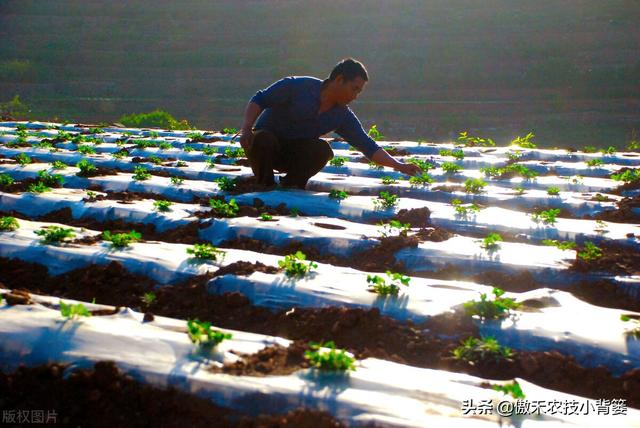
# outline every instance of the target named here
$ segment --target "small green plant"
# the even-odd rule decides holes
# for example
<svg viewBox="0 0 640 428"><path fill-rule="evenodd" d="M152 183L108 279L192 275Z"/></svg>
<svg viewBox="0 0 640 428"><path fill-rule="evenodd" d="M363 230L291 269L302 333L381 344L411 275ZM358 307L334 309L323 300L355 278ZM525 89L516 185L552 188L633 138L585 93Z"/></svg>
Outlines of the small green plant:
<svg viewBox="0 0 640 428"><path fill-rule="evenodd" d="M484 180L477 178L470 178L466 180L465 180L464 184L466 193L470 193L477 194L482 192L484 187L488 184Z"/></svg>
<svg viewBox="0 0 640 428"><path fill-rule="evenodd" d="M625 334L633 336L637 338L640 338L640 320L636 319L633 319L627 315L621 315L620 317L621 321L626 322L631 322L633 323L633 327L629 329L626 329Z"/></svg>
<svg viewBox="0 0 640 428"><path fill-rule="evenodd" d="M0 185L1 187L8 186L14 183L15 181L9 174L3 173L4 174L0 174Z"/></svg>
<svg viewBox="0 0 640 428"><path fill-rule="evenodd" d="M547 194L551 196L558 196L560 193L560 188L559 188L555 186L551 186L547 188Z"/></svg>
<svg viewBox="0 0 640 428"><path fill-rule="evenodd" d="M609 155L615 154L617 150L616 149L616 148L612 146L608 146L610 147L604 148L600 150L602 154Z"/></svg>
<svg viewBox="0 0 640 428"><path fill-rule="evenodd" d="M285 274L289 277L303 277L314 268L317 268L317 264L311 261L306 265L303 263L306 259L306 255L301 251L297 251L296 253L285 256L284 260L279 260L278 263L279 267L285 269Z"/></svg>
<svg viewBox="0 0 640 428"><path fill-rule="evenodd" d="M156 143L150 140L140 139L136 139L135 142L136 147L141 150L145 150L146 148L155 147L156 147Z"/></svg>
<svg viewBox="0 0 640 428"><path fill-rule="evenodd" d="M385 168L381 165L379 165L374 162L370 162L368 163L369 169L378 170L382 170Z"/></svg>
<svg viewBox="0 0 640 428"><path fill-rule="evenodd" d="M67 167L67 166L64 162L57 160L52 163L52 168L55 169L66 169Z"/></svg>
<svg viewBox="0 0 640 428"><path fill-rule="evenodd" d="M85 159L82 159L76 163L76 167L80 169L80 171L78 175L85 176L96 170L96 166L91 162Z"/></svg>
<svg viewBox="0 0 640 428"><path fill-rule="evenodd" d="M190 132L186 133L186 138L194 140L202 139L204 138L204 134L200 132Z"/></svg>
<svg viewBox="0 0 640 428"><path fill-rule="evenodd" d="M27 192L32 193L42 193L51 191L51 188L47 186L43 182L39 181L38 182L30 184L27 188Z"/></svg>
<svg viewBox="0 0 640 428"><path fill-rule="evenodd" d="M376 141L380 141L384 139L384 137L379 131L376 124L373 124L368 131L367 135Z"/></svg>
<svg viewBox="0 0 640 428"><path fill-rule="evenodd" d="M15 160L22 166L26 166L28 164L32 163L32 159L27 155L24 153L19 153L19 154L15 156Z"/></svg>
<svg viewBox="0 0 640 428"><path fill-rule="evenodd" d="M451 204L455 208L456 214L464 218L468 217L471 214L476 214L480 211L480 207L474 203L466 205L464 205L460 199L452 199Z"/></svg>
<svg viewBox="0 0 640 428"><path fill-rule="evenodd" d="M172 176L170 179L172 185L179 186L184 183L184 178L183 178Z"/></svg>
<svg viewBox="0 0 640 428"><path fill-rule="evenodd" d="M465 303L464 304L465 313L470 316L478 315L482 319L496 319L505 318L510 315L510 311L520 308L522 305L511 298L506 298L502 297L505 292L501 288L493 287L494 300L487 300L487 293L480 293L480 301L473 300Z"/></svg>
<svg viewBox="0 0 640 428"><path fill-rule="evenodd" d="M157 200L153 203L155 209L161 212L167 212L171 211L172 202L167 200Z"/></svg>
<svg viewBox="0 0 640 428"><path fill-rule="evenodd" d="M599 259L602 255L602 250L594 244L592 242L586 241L583 246L583 250L578 252L577 256L586 262L590 262Z"/></svg>
<svg viewBox="0 0 640 428"><path fill-rule="evenodd" d="M141 234L136 232L132 230L128 233L123 233L113 234L109 231L105 230L102 235L102 239L111 242L111 247L120 249L128 247L132 242L135 242L141 239Z"/></svg>
<svg viewBox="0 0 640 428"><path fill-rule="evenodd" d="M95 149L91 146L87 145L81 145L77 147L77 151L82 154L85 155L95 154L97 153Z"/></svg>
<svg viewBox="0 0 640 428"><path fill-rule="evenodd" d="M471 364L475 364L484 361L494 361L498 362L511 359L514 353L510 348L501 346L495 338L490 336L483 337L479 339L472 337L463 340L461 345L453 350L452 354L455 359L461 360Z"/></svg>
<svg viewBox="0 0 640 428"><path fill-rule="evenodd" d="M64 179L62 175L58 174L51 174L46 170L42 170L38 172L38 177L41 182L47 186L51 186L51 187L64 184Z"/></svg>
<svg viewBox="0 0 640 428"><path fill-rule="evenodd" d="M175 165L177 167L186 167L187 165L188 164L184 161L180 160L178 160Z"/></svg>
<svg viewBox="0 0 640 428"><path fill-rule="evenodd" d="M161 137L158 131L149 131L145 134L150 138L156 139Z"/></svg>
<svg viewBox="0 0 640 428"><path fill-rule="evenodd" d="M498 177L503 174L504 170L501 168L495 167L491 166L493 167L482 167L480 168L480 172L484 174L487 177Z"/></svg>
<svg viewBox="0 0 640 428"><path fill-rule="evenodd" d="M39 149L52 149L54 148L52 143L48 141L40 141L42 142L33 145L33 147L35 147Z"/></svg>
<svg viewBox="0 0 640 428"><path fill-rule="evenodd" d="M507 158L512 162L516 162L522 158L523 154L522 152L515 150L517 151L511 151L507 153Z"/></svg>
<svg viewBox="0 0 640 428"><path fill-rule="evenodd" d="M388 270L386 272L387 280L377 275L367 275L367 283L371 285L369 290L377 294L385 296L390 295L397 296L401 285L408 286L411 278L398 273L393 273ZM389 283L386 283L388 279Z"/></svg>
<svg viewBox="0 0 640 428"><path fill-rule="evenodd" d="M214 199L210 199L209 202L210 207L212 208L215 214L224 217L234 217L239 212L239 208L235 200L236 199L231 199L228 203L223 200Z"/></svg>
<svg viewBox="0 0 640 428"><path fill-rule="evenodd" d="M225 252L218 249L214 246L209 243L205 243L203 244L194 244L193 248L188 248L186 251L188 254L193 255L194 258L202 260L212 260L216 261L219 256L224 258Z"/></svg>
<svg viewBox="0 0 640 428"><path fill-rule="evenodd" d="M238 133L238 129L234 127L226 127L221 130L221 133L226 134L234 134Z"/></svg>
<svg viewBox="0 0 640 428"><path fill-rule="evenodd" d="M502 385L492 385L492 389L496 391L502 392L506 395L511 395L511 397L517 400L521 400L525 399L525 395L522 390L518 382L516 381L512 381L514 382Z"/></svg>
<svg viewBox="0 0 640 428"><path fill-rule="evenodd" d="M382 184L386 185L397 184L398 182L397 180L390 176L383 176L381 179Z"/></svg>
<svg viewBox="0 0 640 428"><path fill-rule="evenodd" d="M60 312L62 316L68 319L75 320L81 317L90 317L91 313L82 303L74 304L67 304L60 300L59 302Z"/></svg>
<svg viewBox="0 0 640 428"><path fill-rule="evenodd" d="M228 177L220 177L213 180L217 183L219 188L224 191L231 191L235 189L237 185L237 178L232 179Z"/></svg>
<svg viewBox="0 0 640 428"><path fill-rule="evenodd" d="M462 167L452 162L442 162L441 167L445 173L450 174L454 174L460 172L462 169Z"/></svg>
<svg viewBox="0 0 640 428"><path fill-rule="evenodd" d="M513 188L513 189L516 195L522 195L525 193L525 189L523 186L519 185L518 185Z"/></svg>
<svg viewBox="0 0 640 428"><path fill-rule="evenodd" d="M593 197L594 200L600 202L604 202L611 201L611 200L608 196L600 194L601 193L596 193Z"/></svg>
<svg viewBox="0 0 640 428"><path fill-rule="evenodd" d="M532 140L535 135L536 134L534 134L530 132L524 137L518 136L513 140L511 141L511 145L515 145L519 146L523 148L527 148L532 149L537 147L535 143L534 144Z"/></svg>
<svg viewBox="0 0 640 428"><path fill-rule="evenodd" d="M373 201L374 207L381 209L392 208L398 204L399 197L396 195L382 190L379 194L378 198Z"/></svg>
<svg viewBox="0 0 640 428"><path fill-rule="evenodd" d="M16 218L9 216L2 216L4 217L0 217L0 231L11 231L15 230L19 228L19 224Z"/></svg>
<svg viewBox="0 0 640 428"><path fill-rule="evenodd" d="M305 356L315 368L322 370L335 371L351 371L355 370L355 358L351 357L343 350L337 350L333 341L329 341L323 344L312 342L309 343L310 350L305 351ZM325 351L320 348L329 348L329 351Z"/></svg>
<svg viewBox="0 0 640 428"><path fill-rule="evenodd" d="M55 226L46 226L43 228L33 232L37 235L43 237L42 243L46 244L53 243L57 243L61 242L65 239L75 237L74 229L70 228L64 228L59 226Z"/></svg>
<svg viewBox="0 0 640 428"><path fill-rule="evenodd" d="M111 153L111 155L113 158L118 160L123 159L127 156L128 156L128 153L125 151L119 151Z"/></svg>
<svg viewBox="0 0 640 428"><path fill-rule="evenodd" d="M640 181L640 169L627 169L620 173L615 174L611 174L610 178L616 181L622 181L626 183Z"/></svg>
<svg viewBox="0 0 640 428"><path fill-rule="evenodd" d="M148 159L148 161L156 165L161 165L163 161L162 160L162 159L156 156L149 156Z"/></svg>
<svg viewBox="0 0 640 428"><path fill-rule="evenodd" d="M187 327L188 335L192 343L204 348L213 348L225 340L233 338L231 334L212 329L211 322L202 322L197 319L187 321Z"/></svg>
<svg viewBox="0 0 640 428"><path fill-rule="evenodd" d="M191 152L195 150L192 146L186 145L183 146L183 151L189 153L187 152Z"/></svg>
<svg viewBox="0 0 640 428"><path fill-rule="evenodd" d="M597 148L594 146L584 146L582 150L585 153L595 153L597 152Z"/></svg>
<svg viewBox="0 0 640 428"><path fill-rule="evenodd" d="M434 182L434 179L426 172L424 172L419 175L417 175L410 177L409 182L411 186L425 186L430 184Z"/></svg>
<svg viewBox="0 0 640 428"><path fill-rule="evenodd" d="M381 234L382 238L390 236L394 230L397 230L399 236L407 236L409 231L411 227L410 223L403 223L397 220L392 220L388 223L381 222L377 225L383 227Z"/></svg>
<svg viewBox="0 0 640 428"><path fill-rule="evenodd" d="M168 142L165 141L165 142L160 143L158 147L161 149L159 150L168 150L172 148L172 144Z"/></svg>
<svg viewBox="0 0 640 428"><path fill-rule="evenodd" d="M608 232L608 227L606 223L604 221L600 220L596 220L596 226L594 227L594 231L598 233L602 233L603 234Z"/></svg>
<svg viewBox="0 0 640 428"><path fill-rule="evenodd" d="M406 161L406 163L413 164L419 167L422 171L426 172L430 169L431 169L435 168L433 164L417 158L411 158Z"/></svg>
<svg viewBox="0 0 640 428"><path fill-rule="evenodd" d="M216 164L216 162L215 158L211 157L212 158L208 158L205 160L206 166L207 169L214 168Z"/></svg>
<svg viewBox="0 0 640 428"><path fill-rule="evenodd" d="M204 146L202 150L203 154L207 156L212 156L216 154L218 152L217 147L213 146Z"/></svg>
<svg viewBox="0 0 640 428"><path fill-rule="evenodd" d="M338 200L339 201L344 199L348 197L348 193L342 190L332 189L329 193L329 198Z"/></svg>
<svg viewBox="0 0 640 428"><path fill-rule="evenodd" d="M546 239L542 241L542 245L553 246L561 250L571 250L575 248L576 247L576 243L572 241L562 241L547 239Z"/></svg>
<svg viewBox="0 0 640 428"><path fill-rule="evenodd" d="M246 156L244 149L240 148L235 148L227 147L224 151L224 155L229 158L233 159Z"/></svg>
<svg viewBox="0 0 640 428"><path fill-rule="evenodd" d="M295 207L292 207L290 210L290 217L296 217L300 215L300 211L299 208Z"/></svg>
<svg viewBox="0 0 640 428"><path fill-rule="evenodd" d="M329 162L330 165L336 167L340 167L344 166L345 162L348 161L348 158L340 156L334 156Z"/></svg>
<svg viewBox="0 0 640 428"><path fill-rule="evenodd" d="M262 213L259 218L260 220L265 221L269 221L273 220L273 216L267 213Z"/></svg>
<svg viewBox="0 0 640 428"><path fill-rule="evenodd" d="M489 233L483 240L481 247L489 251L493 251L498 249L499 247L499 243L497 242L503 241L502 236L496 233Z"/></svg>
<svg viewBox="0 0 640 428"><path fill-rule="evenodd" d="M464 154L463 150L458 149L452 150L446 149L443 149L439 150L439 155L442 156L451 156L457 159L457 160L461 160L464 159Z"/></svg>
<svg viewBox="0 0 640 428"><path fill-rule="evenodd" d="M141 299L143 303L147 306L149 306L153 304L157 299L156 293L152 292L145 292Z"/></svg>
<svg viewBox="0 0 640 428"><path fill-rule="evenodd" d="M551 225L555 224L557 220L557 216L560 214L561 210L559 209L550 209L546 210L531 213L532 220L538 224L541 220L545 224Z"/></svg>
<svg viewBox="0 0 640 428"><path fill-rule="evenodd" d="M469 135L467 131L463 132L460 132L457 139L458 143L462 144L468 147L485 146L483 147L496 146L493 140L489 138L474 137Z"/></svg>
<svg viewBox="0 0 640 428"><path fill-rule="evenodd" d="M586 162L587 166L591 168L592 167L596 167L604 165L604 161L602 159L596 158L597 159L592 159Z"/></svg>
<svg viewBox="0 0 640 428"><path fill-rule="evenodd" d="M134 169L134 173L132 177L134 180L141 181L147 180L151 178L151 175L145 167L140 166L136 166Z"/></svg>

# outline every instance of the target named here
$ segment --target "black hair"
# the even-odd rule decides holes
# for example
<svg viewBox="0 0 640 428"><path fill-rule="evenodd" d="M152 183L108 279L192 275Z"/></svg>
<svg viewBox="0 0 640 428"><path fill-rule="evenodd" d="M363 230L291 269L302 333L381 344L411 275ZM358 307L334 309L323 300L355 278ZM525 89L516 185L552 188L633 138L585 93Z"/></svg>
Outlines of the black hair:
<svg viewBox="0 0 640 428"><path fill-rule="evenodd" d="M363 80L368 81L368 75L364 65L360 62L352 58L347 58L340 61L332 70L330 75L327 80L331 81L335 79L339 75L343 75L343 79L346 81L351 81L360 76Z"/></svg>

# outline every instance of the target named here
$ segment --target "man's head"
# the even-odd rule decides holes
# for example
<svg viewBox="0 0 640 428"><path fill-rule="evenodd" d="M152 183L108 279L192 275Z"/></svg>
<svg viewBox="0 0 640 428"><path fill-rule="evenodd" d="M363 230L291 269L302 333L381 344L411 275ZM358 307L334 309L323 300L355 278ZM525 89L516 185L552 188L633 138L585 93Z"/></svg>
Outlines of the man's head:
<svg viewBox="0 0 640 428"><path fill-rule="evenodd" d="M368 74L363 64L351 58L347 58L342 60L335 66L327 80L336 97L336 101L340 104L346 105L357 98L359 94L364 88L368 79Z"/></svg>

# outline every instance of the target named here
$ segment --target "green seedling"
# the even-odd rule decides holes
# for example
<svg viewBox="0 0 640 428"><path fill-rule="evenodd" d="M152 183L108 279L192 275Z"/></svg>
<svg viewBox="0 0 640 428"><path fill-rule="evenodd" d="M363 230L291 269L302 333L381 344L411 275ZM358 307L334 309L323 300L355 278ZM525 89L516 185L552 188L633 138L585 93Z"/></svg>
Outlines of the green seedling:
<svg viewBox="0 0 640 428"><path fill-rule="evenodd" d="M62 242L64 239L69 238L75 237L74 229L70 228L64 228L59 226L55 226L46 226L43 228L33 232L37 235L43 237L42 243L46 244Z"/></svg>
<svg viewBox="0 0 640 428"><path fill-rule="evenodd" d="M594 200L600 202L606 202L612 200L607 196L603 195L599 193L596 193L593 197Z"/></svg>
<svg viewBox="0 0 640 428"><path fill-rule="evenodd" d="M178 160L175 165L177 167L185 167L187 166L187 162L180 160Z"/></svg>
<svg viewBox="0 0 640 428"><path fill-rule="evenodd" d="M129 155L128 154L126 151L119 151L111 153L111 156L115 159L119 160L124 158Z"/></svg>
<svg viewBox="0 0 640 428"><path fill-rule="evenodd" d="M551 196L558 196L560 193L560 188L554 186L550 186L552 187L547 188L547 194Z"/></svg>
<svg viewBox="0 0 640 428"><path fill-rule="evenodd" d="M461 160L464 159L464 153L462 150L458 149L454 150L444 149L440 149L439 151L439 155L442 156L451 156L457 159L457 160Z"/></svg>
<svg viewBox="0 0 640 428"><path fill-rule="evenodd" d="M24 124L17 124L15 129L17 130L15 131L27 131L27 126Z"/></svg>
<svg viewBox="0 0 640 428"><path fill-rule="evenodd" d="M401 285L408 286L411 278L398 273L393 273L388 270L386 272L387 280L377 275L367 275L367 283L371 285L369 291L375 292L377 294L385 296L390 295L397 296Z"/></svg>
<svg viewBox="0 0 640 428"><path fill-rule="evenodd" d="M510 348L501 346L494 337L487 336L479 338L470 337L461 342L461 345L452 351L453 358L463 361L473 365L485 361L494 361L498 362L502 361L509 360L513 357L513 352Z"/></svg>
<svg viewBox="0 0 640 428"><path fill-rule="evenodd" d="M147 168L140 166L136 166L134 169L134 173L132 177L134 180L139 181L143 181L147 180L151 178L151 174L149 173Z"/></svg>
<svg viewBox="0 0 640 428"><path fill-rule="evenodd" d="M496 391L502 392L506 395L510 395L513 398L517 400L521 400L525 399L525 395L522 390L518 382L513 380L513 383L506 384L502 385L492 385L492 389Z"/></svg>
<svg viewBox="0 0 640 428"><path fill-rule="evenodd" d="M460 132L457 141L467 147L485 146L483 147L496 146L492 139L488 138L475 137L468 135L468 132Z"/></svg>
<svg viewBox="0 0 640 428"><path fill-rule="evenodd" d="M214 168L216 164L216 162L215 158L208 158L205 160L206 166L206 168L209 169Z"/></svg>
<svg viewBox="0 0 640 428"><path fill-rule="evenodd" d="M434 180L427 172L423 172L422 174L410 177L409 182L411 186L425 186L430 184L434 182Z"/></svg>
<svg viewBox="0 0 640 428"><path fill-rule="evenodd" d="M3 186L8 186L14 183L15 181L11 176L5 173L1 174L0 175L0 186L5 187Z"/></svg>
<svg viewBox="0 0 640 428"><path fill-rule="evenodd" d="M406 163L413 164L419 167L423 172L427 172L429 169L433 169L434 167L435 166L431 163L417 158L411 158L406 161Z"/></svg>
<svg viewBox="0 0 640 428"><path fill-rule="evenodd" d="M594 231L598 233L607 233L608 231L608 227L606 223L604 221L600 220L596 220L596 226L594 227Z"/></svg>
<svg viewBox="0 0 640 428"><path fill-rule="evenodd" d="M47 141L40 141L42 142L33 145L33 147L40 149L50 149L50 150L54 148L52 143Z"/></svg>
<svg viewBox="0 0 640 428"><path fill-rule="evenodd" d="M183 178L177 177L171 177L170 180L172 185L179 186L183 184L184 180Z"/></svg>
<svg viewBox="0 0 640 428"><path fill-rule="evenodd" d="M82 303L74 304L67 304L60 300L59 303L60 308L60 312L62 316L68 319L75 320L81 317L90 317L91 313Z"/></svg>
<svg viewBox="0 0 640 428"><path fill-rule="evenodd" d="M386 185L397 184L398 182L397 180L392 177L388 176L383 176L381 179L382 184Z"/></svg>
<svg viewBox="0 0 640 428"><path fill-rule="evenodd" d="M239 211L239 208L235 200L236 199L231 199L228 203L223 200L214 199L210 199L209 202L210 207L211 207L216 215L224 217L235 217Z"/></svg>
<svg viewBox="0 0 640 428"><path fill-rule="evenodd" d="M384 139L384 137L379 131L376 124L373 124L368 131L367 135L376 141L380 141Z"/></svg>
<svg viewBox="0 0 640 428"><path fill-rule="evenodd" d="M477 194L483 192L483 188L488 184L483 180L478 178L470 178L466 180L465 180L464 184L466 193L470 193Z"/></svg>
<svg viewBox="0 0 640 428"><path fill-rule="evenodd" d="M237 185L237 178L232 179L228 177L220 177L213 180L217 183L219 188L224 191L231 191L235 189Z"/></svg>
<svg viewBox="0 0 640 428"><path fill-rule="evenodd" d="M54 187L55 186L64 184L64 179L62 175L58 174L51 174L46 170L42 170L38 172L38 177L40 181L44 184L48 186Z"/></svg>
<svg viewBox="0 0 640 428"><path fill-rule="evenodd" d="M605 155L612 155L616 153L616 148L612 146L609 146L609 147L601 149L601 153Z"/></svg>
<svg viewBox="0 0 640 428"><path fill-rule="evenodd" d="M18 153L20 154L16 155L14 159L22 166L26 166L28 164L32 163L32 159L27 155L24 153Z"/></svg>
<svg viewBox="0 0 640 428"><path fill-rule="evenodd" d="M582 150L585 153L595 153L597 152L597 148L594 146L584 146Z"/></svg>
<svg viewBox="0 0 640 428"><path fill-rule="evenodd" d="M85 155L95 154L97 153L95 149L93 147L86 145L81 145L77 147L77 151L82 154Z"/></svg>
<svg viewBox="0 0 640 428"><path fill-rule="evenodd" d="M47 185L40 181L38 181L38 182L30 184L27 188L27 192L32 193L42 193L46 192L51 191L51 188L47 186Z"/></svg>
<svg viewBox="0 0 640 428"><path fill-rule="evenodd" d="M344 166L345 162L349 161L348 160L348 158L339 156L335 156L337 157L333 157L329 162L330 165L336 167L340 167Z"/></svg>
<svg viewBox="0 0 640 428"><path fill-rule="evenodd" d="M156 165L161 165L163 161L162 160L162 159L156 156L149 156L148 158L148 162L150 162Z"/></svg>
<svg viewBox="0 0 640 428"><path fill-rule="evenodd" d="M333 341L329 341L323 344L312 342L309 343L310 350L305 351L304 355L314 367L321 370L334 371L340 371L342 372L355 370L355 358L351 357L343 350L337 350ZM322 350L321 348L329 348L329 351Z"/></svg>
<svg viewBox="0 0 640 428"><path fill-rule="evenodd" d="M586 241L583 246L583 250L578 252L577 256L586 262L594 261L602 257L602 250L594 244L592 242Z"/></svg>
<svg viewBox="0 0 640 428"><path fill-rule="evenodd" d="M382 222L378 223L378 226L383 226L383 230L381 232L381 237L385 238L391 235L395 229L398 231L398 236L407 236L411 226L410 223L403 223L397 220L392 220L386 224Z"/></svg>
<svg viewBox="0 0 640 428"><path fill-rule="evenodd" d="M141 299L143 303L147 306L149 306L153 304L157 299L156 293L152 292L145 292Z"/></svg>
<svg viewBox="0 0 640 428"><path fill-rule="evenodd" d="M171 211L172 202L167 200L157 200L155 201L154 202L154 208L159 211L162 212L167 212Z"/></svg>
<svg viewBox="0 0 640 428"><path fill-rule="evenodd" d="M631 322L633 323L633 327L625 331L625 334L633 336L637 338L640 338L640 320L636 319L633 319L627 315L621 315L620 317L621 321L626 322Z"/></svg>
<svg viewBox="0 0 640 428"><path fill-rule="evenodd" d="M575 248L576 247L576 243L572 241L562 241L547 239L546 239L542 241L542 245L553 246L561 250L571 250Z"/></svg>
<svg viewBox="0 0 640 428"><path fill-rule="evenodd" d="M52 168L55 169L66 169L67 167L67 166L64 162L57 160L52 163Z"/></svg>
<svg viewBox="0 0 640 428"><path fill-rule="evenodd" d="M15 230L19 228L19 224L16 218L9 216L2 216L4 217L0 217L0 231L11 231Z"/></svg>
<svg viewBox="0 0 640 428"><path fill-rule="evenodd" d="M200 132L189 132L187 133L186 134L186 138L192 139L193 140L203 139L204 138L204 134Z"/></svg>
<svg viewBox="0 0 640 428"><path fill-rule="evenodd" d="M505 318L510 315L510 311L517 309L522 305L511 298L506 298L502 297L505 292L501 288L493 287L494 300L487 300L487 293L480 293L480 301L473 300L465 303L464 304L465 313L470 316L478 315L482 319L496 319Z"/></svg>
<svg viewBox="0 0 640 428"><path fill-rule="evenodd" d="M224 257L225 253L224 251L218 249L209 243L203 244L194 244L193 248L188 248L186 251L188 254L193 255L194 258L202 260L211 260L216 261L220 255L220 257Z"/></svg>
<svg viewBox="0 0 640 428"><path fill-rule="evenodd" d="M381 209L385 209L395 207L398 203L399 197L396 195L382 190L379 194L378 198L373 201L374 207Z"/></svg>
<svg viewBox="0 0 640 428"><path fill-rule="evenodd" d="M292 217L296 217L300 215L300 209L296 207L292 207L290 210L289 216Z"/></svg>
<svg viewBox="0 0 640 428"><path fill-rule="evenodd" d="M168 150L172 148L172 144L168 142L161 142L158 147L161 149L159 150Z"/></svg>
<svg viewBox="0 0 640 428"><path fill-rule="evenodd" d="M76 163L76 167L80 169L78 175L83 176L85 176L96 170L96 166L92 163L86 159L82 159Z"/></svg>
<svg viewBox="0 0 640 428"><path fill-rule="evenodd" d="M229 158L233 159L246 156L244 149L240 148L235 148L227 147L224 151L224 155Z"/></svg>
<svg viewBox="0 0 640 428"><path fill-rule="evenodd" d="M545 210L537 212L531 213L531 217L534 222L539 223L541 220L545 224L551 225L555 224L557 220L557 216L560 214L561 210L559 209L548 209L550 210Z"/></svg>
<svg viewBox="0 0 640 428"><path fill-rule="evenodd" d="M572 177L571 178L571 182L574 184L581 184L584 177L581 175L577 175Z"/></svg>
<svg viewBox="0 0 640 428"><path fill-rule="evenodd" d="M485 250L492 251L497 250L500 246L498 242L503 241L502 236L496 233L489 233L483 240L481 247L485 249Z"/></svg>
<svg viewBox="0 0 640 428"><path fill-rule="evenodd" d="M155 131L149 131L145 134L150 138L159 138L160 136L159 132Z"/></svg>
<svg viewBox="0 0 640 428"><path fill-rule="evenodd" d="M213 146L204 146L202 150L203 154L208 156L212 156L218 153L217 147Z"/></svg>
<svg viewBox="0 0 640 428"><path fill-rule="evenodd" d="M462 169L462 167L452 162L442 162L441 167L445 173L450 174L454 174L460 172Z"/></svg>
<svg viewBox="0 0 640 428"><path fill-rule="evenodd" d="M513 188L513 192L514 191L516 195L522 195L525 193L525 189L523 186L519 185Z"/></svg>
<svg viewBox="0 0 640 428"><path fill-rule="evenodd" d="M141 150L152 147L156 147L156 143L153 143L155 142L149 140L137 139L135 142L136 147Z"/></svg>
<svg viewBox="0 0 640 428"><path fill-rule="evenodd" d="M640 181L640 169L628 169L620 173L615 174L611 174L610 178L616 181L621 181L627 183L633 182Z"/></svg>
<svg viewBox="0 0 640 428"><path fill-rule="evenodd" d="M184 146L183 147L183 151L186 152L191 152L195 150L192 146L186 145Z"/></svg>
<svg viewBox="0 0 640 428"><path fill-rule="evenodd" d="M515 162L519 161L522 158L523 154L522 152L518 151L511 151L507 153L507 157L511 162Z"/></svg>
<svg viewBox="0 0 640 428"><path fill-rule="evenodd" d="M104 132L105 131L101 128L95 127L97 128L90 128L89 131L92 134L99 134Z"/></svg>
<svg viewBox="0 0 640 428"><path fill-rule="evenodd" d="M511 141L511 145L517 145L523 148L527 148L532 149L537 147L536 144L532 142L532 138L536 135L530 132L524 137L518 136L513 140Z"/></svg>
<svg viewBox="0 0 640 428"><path fill-rule="evenodd" d="M344 199L348 197L348 193L342 190L332 189L329 193L329 198L338 200L339 201Z"/></svg>
<svg viewBox="0 0 640 428"><path fill-rule="evenodd" d="M132 242L135 242L141 239L141 234L136 232L133 230L128 233L111 234L111 231L105 230L102 235L102 239L106 241L110 241L111 248L116 248L120 249L128 247Z"/></svg>
<svg viewBox="0 0 640 428"><path fill-rule="evenodd" d="M455 207L456 215L466 218L471 214L476 214L480 211L480 207L474 203L466 205L464 205L460 199L453 199L450 204Z"/></svg>
<svg viewBox="0 0 640 428"><path fill-rule="evenodd" d="M262 213L259 218L260 220L265 221L269 221L273 220L273 216L267 213Z"/></svg>
<svg viewBox="0 0 640 428"><path fill-rule="evenodd" d="M306 255L301 251L297 251L296 253L285 256L284 260L279 260L278 263L279 267L285 269L285 274L289 277L304 277L312 269L317 268L317 264L311 261L306 265L303 263L306 259Z"/></svg>
<svg viewBox="0 0 640 428"><path fill-rule="evenodd" d="M226 127L221 130L221 133L226 134L234 134L238 133L238 129L234 127Z"/></svg>
<svg viewBox="0 0 640 428"><path fill-rule="evenodd" d="M369 169L378 170L382 170L385 168L381 165L379 165L374 162L370 162L368 163Z"/></svg>
<svg viewBox="0 0 640 428"><path fill-rule="evenodd" d="M231 339L232 335L229 333L224 333L220 331L212 329L210 322L202 322L197 319L187 321L187 327L188 335L192 343L204 348L212 348L216 346L226 339Z"/></svg>
<svg viewBox="0 0 640 428"><path fill-rule="evenodd" d="M481 169L480 167L480 172L484 174L487 177L499 177L505 171L501 168L495 167L482 167Z"/></svg>
<svg viewBox="0 0 640 428"><path fill-rule="evenodd" d="M604 165L604 161L602 159L596 158L597 159L592 159L586 162L587 166L590 167L596 167Z"/></svg>

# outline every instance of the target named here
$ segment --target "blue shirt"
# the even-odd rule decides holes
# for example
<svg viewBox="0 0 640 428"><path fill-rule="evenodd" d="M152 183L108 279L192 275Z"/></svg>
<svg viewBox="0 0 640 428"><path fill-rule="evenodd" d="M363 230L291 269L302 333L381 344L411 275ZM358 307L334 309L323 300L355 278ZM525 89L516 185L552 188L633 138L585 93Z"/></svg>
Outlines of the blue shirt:
<svg viewBox="0 0 640 428"><path fill-rule="evenodd" d="M323 113L317 114L320 107L320 92L323 81L314 77L300 76L290 76L277 81L267 88L256 92L251 101L259 105L263 110L255 125L255 129L263 129L273 132L277 137L287 139L315 139L327 133L334 131L363 153L369 160L379 148L378 144L367 135L358 119L348 106L336 105Z"/></svg>

